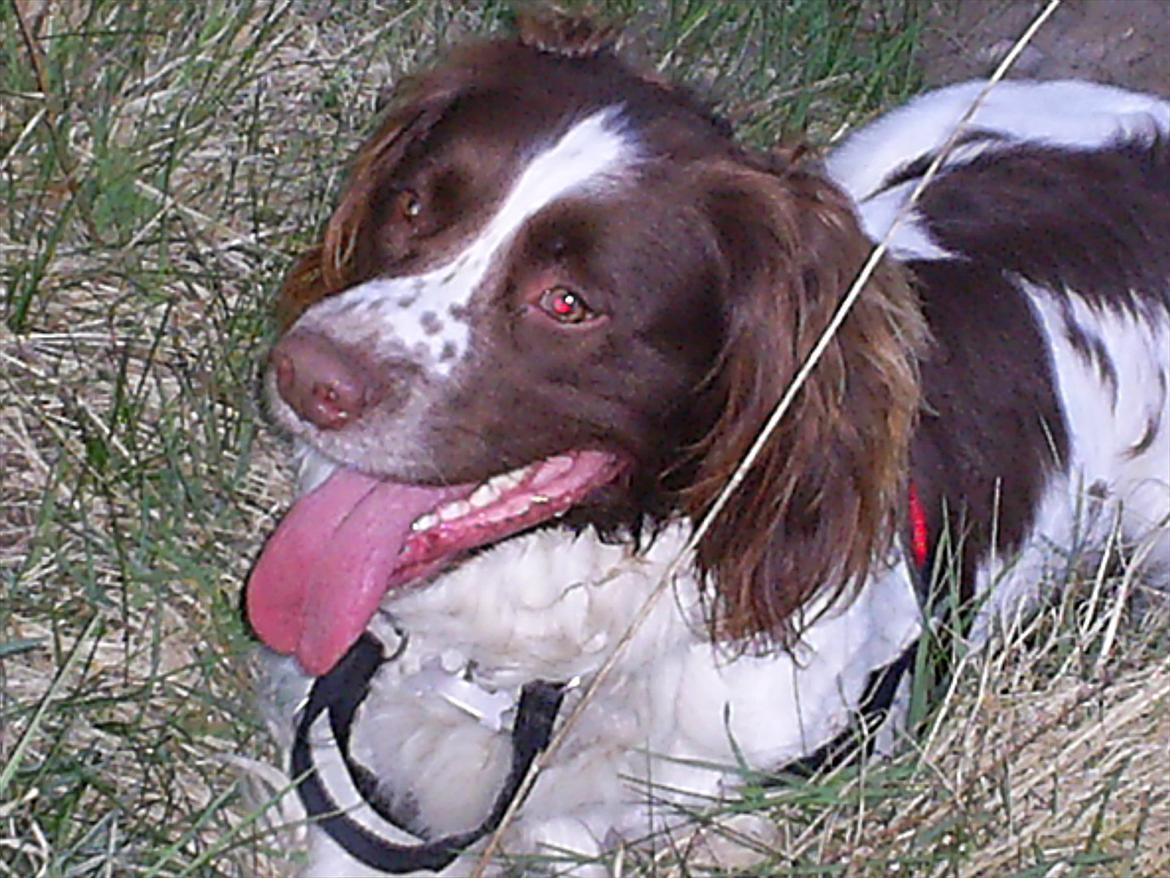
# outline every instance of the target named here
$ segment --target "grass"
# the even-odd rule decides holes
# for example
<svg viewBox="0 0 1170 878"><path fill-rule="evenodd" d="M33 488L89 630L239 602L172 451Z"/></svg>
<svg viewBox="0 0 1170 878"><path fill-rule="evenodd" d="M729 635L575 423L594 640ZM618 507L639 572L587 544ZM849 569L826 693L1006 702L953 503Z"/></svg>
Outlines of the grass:
<svg viewBox="0 0 1170 878"><path fill-rule="evenodd" d="M454 40L507 25L511 7L497 2L297 2L105 0L78 3L2 0L0 8L0 768L0 876L244 876L274 874L286 864L272 814L253 804L232 754L273 757L249 699L252 645L238 613L242 577L289 497L283 445L263 427L255 383L272 330L268 308L284 271L326 217L348 155L369 126L385 86ZM900 759L785 788L749 787L737 811L779 818L757 875L1156 875L1170 869L1166 791L1170 675L1162 620L1143 617L1123 626L1109 663L1096 664L1106 620L1130 606L1102 588L1095 615L1085 619L1071 602L1044 614L1019 649L964 662L932 731ZM713 94L755 144L805 137L819 145L917 88L912 53L921 4L908 0L858 4L813 0L727 4L706 0L612 0L601 5L628 25L648 64ZM677 860L666 843L658 860L626 852L619 874L699 874L700 857Z"/></svg>

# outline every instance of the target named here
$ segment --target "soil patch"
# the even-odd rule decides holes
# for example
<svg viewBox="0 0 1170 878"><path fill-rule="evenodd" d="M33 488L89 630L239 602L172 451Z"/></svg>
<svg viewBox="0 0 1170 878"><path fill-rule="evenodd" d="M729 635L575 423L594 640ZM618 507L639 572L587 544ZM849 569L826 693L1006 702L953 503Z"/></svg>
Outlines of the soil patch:
<svg viewBox="0 0 1170 878"><path fill-rule="evenodd" d="M1065 0L1028 46L1009 75L1015 78L1054 79L1081 78L1170 96L1170 3L1165 0ZM927 83L932 86L986 76L1045 4L1044 0L933 0L922 42L921 58Z"/></svg>

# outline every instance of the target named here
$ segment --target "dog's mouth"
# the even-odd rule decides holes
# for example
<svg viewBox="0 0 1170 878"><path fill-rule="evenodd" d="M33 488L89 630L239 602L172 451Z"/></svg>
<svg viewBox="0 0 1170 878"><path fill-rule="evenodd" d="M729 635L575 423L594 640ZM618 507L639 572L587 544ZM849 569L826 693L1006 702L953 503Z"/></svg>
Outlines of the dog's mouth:
<svg viewBox="0 0 1170 878"><path fill-rule="evenodd" d="M438 487L394 483L349 469L340 469L293 506L268 541L251 574L246 591L247 616L260 639L277 652L295 655L304 670L313 676L327 673L363 632L388 592L419 582L470 549L487 545L565 513L596 489L615 480L627 466L623 457L603 451L583 450L553 456L478 483Z"/></svg>

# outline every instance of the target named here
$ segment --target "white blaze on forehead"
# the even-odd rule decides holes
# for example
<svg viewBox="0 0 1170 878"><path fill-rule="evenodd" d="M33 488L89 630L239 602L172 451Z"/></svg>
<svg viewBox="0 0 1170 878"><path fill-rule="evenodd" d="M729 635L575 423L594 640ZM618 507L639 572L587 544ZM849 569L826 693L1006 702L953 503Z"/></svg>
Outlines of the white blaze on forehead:
<svg viewBox="0 0 1170 878"><path fill-rule="evenodd" d="M527 220L559 199L609 183L637 159L637 143L621 128L618 108L609 107L573 124L556 142L535 154L526 164L494 216L466 248L439 267L417 275L371 280L321 302L305 313L299 325L319 329L340 340L368 344L373 334L378 354L413 356L429 371L446 376L467 349L470 333L468 305L493 264Z"/></svg>

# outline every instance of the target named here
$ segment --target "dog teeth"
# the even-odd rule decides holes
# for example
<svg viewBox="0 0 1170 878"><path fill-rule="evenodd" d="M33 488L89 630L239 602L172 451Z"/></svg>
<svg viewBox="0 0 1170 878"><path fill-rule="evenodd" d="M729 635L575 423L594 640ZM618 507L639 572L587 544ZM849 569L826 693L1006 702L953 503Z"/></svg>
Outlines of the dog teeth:
<svg viewBox="0 0 1170 878"><path fill-rule="evenodd" d="M339 465L310 446L298 441L294 454L294 458L296 465L296 475L299 495L303 495L313 490L322 484L337 471Z"/></svg>
<svg viewBox="0 0 1170 878"><path fill-rule="evenodd" d="M493 477L479 486L467 500L473 508L482 508L497 502L504 493L513 489L523 482L531 469L531 465L520 469L507 472Z"/></svg>
<svg viewBox="0 0 1170 878"><path fill-rule="evenodd" d="M443 651L439 657L439 665L447 674L456 674L463 671L468 663L466 657L460 652L452 647Z"/></svg>
<svg viewBox="0 0 1170 878"><path fill-rule="evenodd" d="M528 466L520 469L507 472L494 477L489 480L485 485L492 487L501 492L514 488L520 484L528 474L532 466Z"/></svg>
<svg viewBox="0 0 1170 878"><path fill-rule="evenodd" d="M489 482L479 486L468 499L468 503L474 508L481 508L489 505L497 500L501 493Z"/></svg>
<svg viewBox="0 0 1170 878"><path fill-rule="evenodd" d="M466 501L457 501L443 506L437 511L439 521L444 522L449 522L467 515L472 511L472 505Z"/></svg>
<svg viewBox="0 0 1170 878"><path fill-rule="evenodd" d="M434 514L429 513L421 516L412 523L411 530L417 533L433 528L439 523L440 519Z"/></svg>
<svg viewBox="0 0 1170 878"><path fill-rule="evenodd" d="M539 481L546 481L571 469L574 459L565 455L560 455L542 462L530 465L495 476L478 486L466 500L458 500L444 505L433 512L422 515L412 523L411 530L416 533L427 531L442 523L448 523L467 516L476 511L497 505L508 492L514 489L535 473ZM507 503L489 513L488 521L495 522L523 513L533 505L545 505L551 502L551 497L537 493L524 498L514 498L514 502Z"/></svg>

